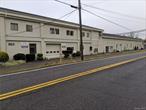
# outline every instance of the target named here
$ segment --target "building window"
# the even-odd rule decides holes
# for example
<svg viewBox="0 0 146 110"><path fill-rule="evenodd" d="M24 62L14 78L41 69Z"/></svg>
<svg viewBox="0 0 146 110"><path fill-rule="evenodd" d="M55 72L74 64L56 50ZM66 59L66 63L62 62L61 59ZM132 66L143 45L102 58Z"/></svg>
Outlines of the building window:
<svg viewBox="0 0 146 110"><path fill-rule="evenodd" d="M55 27L55 33L58 34L59 34L59 29L56 29Z"/></svg>
<svg viewBox="0 0 146 110"><path fill-rule="evenodd" d="M74 34L74 31L68 30L66 31L66 35L71 36L75 35Z"/></svg>
<svg viewBox="0 0 146 110"><path fill-rule="evenodd" d="M54 28L50 28L50 34L55 34L55 32Z"/></svg>
<svg viewBox="0 0 146 110"><path fill-rule="evenodd" d="M11 30L14 31L18 31L18 23L11 23Z"/></svg>
<svg viewBox="0 0 146 110"><path fill-rule="evenodd" d="M85 32L82 32L82 37L85 37Z"/></svg>
<svg viewBox="0 0 146 110"><path fill-rule="evenodd" d="M90 36L88 32L87 34L87 38L91 37Z"/></svg>
<svg viewBox="0 0 146 110"><path fill-rule="evenodd" d="M8 43L8 46L14 46L16 44L14 43Z"/></svg>
<svg viewBox="0 0 146 110"><path fill-rule="evenodd" d="M57 28L50 28L50 34L59 34L59 29Z"/></svg>
<svg viewBox="0 0 146 110"><path fill-rule="evenodd" d="M32 25L26 25L26 31L28 32L32 32L33 30L33 29Z"/></svg>

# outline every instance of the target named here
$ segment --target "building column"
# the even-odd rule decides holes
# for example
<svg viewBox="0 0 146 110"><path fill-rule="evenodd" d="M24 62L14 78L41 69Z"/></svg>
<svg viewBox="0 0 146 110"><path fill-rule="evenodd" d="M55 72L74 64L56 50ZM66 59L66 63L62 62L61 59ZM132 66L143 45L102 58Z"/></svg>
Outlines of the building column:
<svg viewBox="0 0 146 110"><path fill-rule="evenodd" d="M6 33L5 30L6 32L5 27L5 21L4 17L0 17L0 51L2 51L6 52Z"/></svg>
<svg viewBox="0 0 146 110"><path fill-rule="evenodd" d="M78 40L77 45L77 51L80 51L80 33L78 28L77 30L77 42Z"/></svg>
<svg viewBox="0 0 146 110"><path fill-rule="evenodd" d="M44 56L45 58L46 56L46 44L44 40L43 30L44 26L44 24L42 23L40 23L40 32L41 44L41 51Z"/></svg>

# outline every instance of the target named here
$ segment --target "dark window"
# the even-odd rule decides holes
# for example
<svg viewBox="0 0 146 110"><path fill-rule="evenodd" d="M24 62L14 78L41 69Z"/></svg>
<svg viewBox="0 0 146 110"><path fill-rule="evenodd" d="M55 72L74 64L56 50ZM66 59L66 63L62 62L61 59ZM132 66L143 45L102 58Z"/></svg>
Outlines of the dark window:
<svg viewBox="0 0 146 110"><path fill-rule="evenodd" d="M59 34L59 29L55 29L56 34Z"/></svg>
<svg viewBox="0 0 146 110"><path fill-rule="evenodd" d="M74 31L68 30L66 32L67 37L68 36L73 36L74 35Z"/></svg>
<svg viewBox="0 0 146 110"><path fill-rule="evenodd" d="M69 34L70 32L68 29L66 32L66 35L71 35Z"/></svg>
<svg viewBox="0 0 146 110"><path fill-rule="evenodd" d="M50 34L55 34L55 32L54 28L50 28Z"/></svg>
<svg viewBox="0 0 146 110"><path fill-rule="evenodd" d="M73 36L74 34L74 32L72 31L70 31L70 35Z"/></svg>
<svg viewBox="0 0 146 110"><path fill-rule="evenodd" d="M57 28L50 28L50 34L59 34L59 29Z"/></svg>
<svg viewBox="0 0 146 110"><path fill-rule="evenodd" d="M18 31L18 23L11 23L11 30L14 31Z"/></svg>
<svg viewBox="0 0 146 110"><path fill-rule="evenodd" d="M26 25L26 31L28 32L32 32L33 30L33 29L32 25Z"/></svg>
<svg viewBox="0 0 146 110"><path fill-rule="evenodd" d="M82 32L82 37L85 37L85 32Z"/></svg>
<svg viewBox="0 0 146 110"><path fill-rule="evenodd" d="M9 46L14 46L16 44L14 43L8 43Z"/></svg>
<svg viewBox="0 0 146 110"><path fill-rule="evenodd" d="M87 34L87 38L89 38L90 37L88 32Z"/></svg>

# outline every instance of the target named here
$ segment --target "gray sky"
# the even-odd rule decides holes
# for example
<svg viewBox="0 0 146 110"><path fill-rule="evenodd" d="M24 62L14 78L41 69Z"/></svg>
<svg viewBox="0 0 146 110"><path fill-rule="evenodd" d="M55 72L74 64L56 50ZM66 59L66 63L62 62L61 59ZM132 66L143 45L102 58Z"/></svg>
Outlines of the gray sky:
<svg viewBox="0 0 146 110"><path fill-rule="evenodd" d="M88 13L84 11L82 11L83 24L95 27L100 28L105 30L105 32L112 33L117 33L133 31L137 30L144 29L146 28L146 0L80 0L82 1L82 3L86 4L105 9L105 10L109 10L121 13L127 15L131 16L129 17L121 16L116 14L110 13L109 13L95 9L88 7L87 7L83 5L83 8L95 13L96 14L105 18L109 20L124 26L130 29L131 30L124 29L95 16ZM31 13L41 15L50 17L54 18L58 18L57 19L70 12L73 10L72 8L63 4L56 2L53 0L0 0L0 7L3 7L17 10ZM68 16L64 18L62 19L65 20L78 23L78 11L77 11ZM70 4L77 5L78 1L79 0L59 0L65 2L66 2Z"/></svg>

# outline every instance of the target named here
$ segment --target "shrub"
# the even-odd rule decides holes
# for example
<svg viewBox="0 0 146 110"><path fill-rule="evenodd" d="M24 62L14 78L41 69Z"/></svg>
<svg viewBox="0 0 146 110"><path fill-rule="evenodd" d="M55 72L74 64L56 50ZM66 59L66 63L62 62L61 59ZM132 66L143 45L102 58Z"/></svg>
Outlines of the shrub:
<svg viewBox="0 0 146 110"><path fill-rule="evenodd" d="M38 53L37 56L37 60L43 60L43 54L42 53Z"/></svg>
<svg viewBox="0 0 146 110"><path fill-rule="evenodd" d="M21 53L18 53L14 55L13 58L15 60L25 60L26 58L25 54Z"/></svg>
<svg viewBox="0 0 146 110"><path fill-rule="evenodd" d="M26 62L30 62L35 60L35 54L26 54Z"/></svg>
<svg viewBox="0 0 146 110"><path fill-rule="evenodd" d="M74 47L67 47L67 52L68 54L72 54L74 49L72 48Z"/></svg>
<svg viewBox="0 0 146 110"><path fill-rule="evenodd" d="M9 57L7 53L5 52L0 51L0 62L7 62L9 59Z"/></svg>
<svg viewBox="0 0 146 110"><path fill-rule="evenodd" d="M77 51L76 54L76 56L81 56L81 52L79 51Z"/></svg>
<svg viewBox="0 0 146 110"><path fill-rule="evenodd" d="M80 51L76 51L78 52L72 54L72 57L77 57L81 56L81 55Z"/></svg>
<svg viewBox="0 0 146 110"><path fill-rule="evenodd" d="M63 55L64 53L64 58L68 58L70 53L70 51L62 51Z"/></svg>
<svg viewBox="0 0 146 110"><path fill-rule="evenodd" d="M76 53L74 53L73 52L72 57L76 57Z"/></svg>

